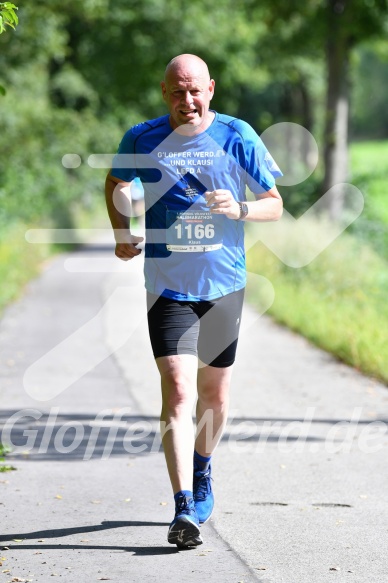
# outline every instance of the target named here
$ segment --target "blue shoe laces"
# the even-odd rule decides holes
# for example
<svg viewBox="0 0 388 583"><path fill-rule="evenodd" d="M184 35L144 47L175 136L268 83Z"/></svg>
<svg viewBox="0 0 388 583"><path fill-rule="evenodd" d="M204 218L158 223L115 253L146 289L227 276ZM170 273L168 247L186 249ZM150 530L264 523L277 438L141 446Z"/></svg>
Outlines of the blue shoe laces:
<svg viewBox="0 0 388 583"><path fill-rule="evenodd" d="M196 501L205 500L211 491L211 474L210 469L203 471L198 471L194 473L194 485L193 483L194 494Z"/></svg>
<svg viewBox="0 0 388 583"><path fill-rule="evenodd" d="M175 507L175 515L183 514L190 515L188 516L193 515L194 512L195 514L195 508L193 498L188 497L184 496L180 496L176 502Z"/></svg>

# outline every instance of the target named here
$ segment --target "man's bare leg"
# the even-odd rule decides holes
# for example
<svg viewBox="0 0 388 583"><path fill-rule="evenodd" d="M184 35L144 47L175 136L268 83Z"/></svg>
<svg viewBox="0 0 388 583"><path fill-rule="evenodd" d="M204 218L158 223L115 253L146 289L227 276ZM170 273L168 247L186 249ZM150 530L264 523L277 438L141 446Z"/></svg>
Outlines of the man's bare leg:
<svg viewBox="0 0 388 583"><path fill-rule="evenodd" d="M222 368L207 366L198 370L197 432L195 444L193 482L193 495L195 507L200 524L206 522L212 514L214 506L214 497L211 484L211 456L218 444L223 432L227 419L229 400L229 388L233 366Z"/></svg>
<svg viewBox="0 0 388 583"><path fill-rule="evenodd" d="M193 472L192 459L194 447L194 430L192 418L192 413L197 392L197 377L198 361L196 356L183 354L156 358L156 362L161 376L162 400L161 425L161 434L167 466L174 494L182 490L192 490L193 485Z"/></svg>
<svg viewBox="0 0 388 583"><path fill-rule="evenodd" d="M198 370L198 398L196 412L198 429L195 444L195 451L205 457L210 457L214 451L222 435L227 419L229 404L229 391L233 367L233 365L225 368L218 368L210 366L206 366Z"/></svg>

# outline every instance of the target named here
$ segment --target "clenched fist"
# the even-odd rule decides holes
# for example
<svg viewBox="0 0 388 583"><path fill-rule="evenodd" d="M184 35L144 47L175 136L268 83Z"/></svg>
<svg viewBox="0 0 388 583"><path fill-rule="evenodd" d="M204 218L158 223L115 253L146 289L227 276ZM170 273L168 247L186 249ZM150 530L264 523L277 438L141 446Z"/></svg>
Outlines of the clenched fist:
<svg viewBox="0 0 388 583"><path fill-rule="evenodd" d="M240 209L239 205L229 190L219 189L210 192L206 192L205 197L207 201L207 205L210 209L211 213L216 214L223 214L227 217L235 220L239 218L240 214Z"/></svg>
<svg viewBox="0 0 388 583"><path fill-rule="evenodd" d="M143 241L143 237L133 236L135 235L128 235L128 241L116 243L115 255L120 259L124 261L127 261L142 253L141 250L136 247L139 243Z"/></svg>

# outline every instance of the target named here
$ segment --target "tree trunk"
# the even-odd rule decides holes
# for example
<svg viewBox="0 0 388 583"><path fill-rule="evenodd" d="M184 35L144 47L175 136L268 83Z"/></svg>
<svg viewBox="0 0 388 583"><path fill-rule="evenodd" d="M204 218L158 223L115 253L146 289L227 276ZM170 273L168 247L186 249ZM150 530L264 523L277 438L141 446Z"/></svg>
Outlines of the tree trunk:
<svg viewBox="0 0 388 583"><path fill-rule="evenodd" d="M300 104L301 102L303 120L302 124L305 129L312 134L313 130L313 111L311 98L306 81L306 80L302 78L299 85L300 95ZM315 150L311 151L311 141L308 134L304 134L304 141L302 147L302 158L310 169L313 171L316 165L315 156Z"/></svg>
<svg viewBox="0 0 388 583"><path fill-rule="evenodd" d="M345 11L350 10L346 0L328 0L328 36L326 53L328 82L327 87L327 103L324 140L324 165L325 171L323 185L323 192L325 193L336 184L346 182L348 175L348 122L349 100L349 67L350 41L345 20ZM344 204L344 190L338 187L331 194L328 200L327 209L332 220L340 220Z"/></svg>

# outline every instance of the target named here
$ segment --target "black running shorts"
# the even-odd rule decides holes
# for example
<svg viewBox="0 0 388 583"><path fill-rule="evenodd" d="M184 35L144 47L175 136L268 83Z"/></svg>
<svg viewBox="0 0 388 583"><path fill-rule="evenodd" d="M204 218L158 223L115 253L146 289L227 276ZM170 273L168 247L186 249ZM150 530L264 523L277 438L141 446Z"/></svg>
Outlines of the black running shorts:
<svg viewBox="0 0 388 583"><path fill-rule="evenodd" d="M172 355L183 354L194 354L205 364L220 368L228 367L234 363L237 346L244 294L244 288L212 301L180 301L147 293L148 324L151 343L155 358Z"/></svg>

